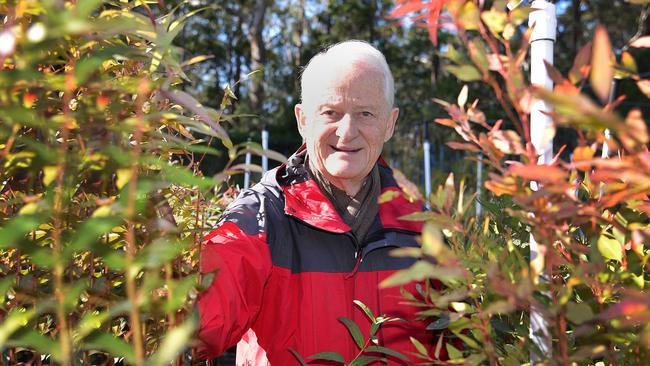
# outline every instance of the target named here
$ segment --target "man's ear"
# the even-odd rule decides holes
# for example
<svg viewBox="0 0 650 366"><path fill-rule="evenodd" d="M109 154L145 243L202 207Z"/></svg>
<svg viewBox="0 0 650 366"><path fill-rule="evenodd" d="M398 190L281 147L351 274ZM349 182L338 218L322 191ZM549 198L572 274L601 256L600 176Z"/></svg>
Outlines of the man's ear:
<svg viewBox="0 0 650 366"><path fill-rule="evenodd" d="M393 136L396 123L397 120L399 115L399 108L392 108L391 112L390 113L387 127L384 139L384 142L387 142Z"/></svg>
<svg viewBox="0 0 650 366"><path fill-rule="evenodd" d="M304 109L302 104L296 104L294 108L294 111L296 119L298 130L303 139L303 141L306 137L305 132L306 134L306 118Z"/></svg>

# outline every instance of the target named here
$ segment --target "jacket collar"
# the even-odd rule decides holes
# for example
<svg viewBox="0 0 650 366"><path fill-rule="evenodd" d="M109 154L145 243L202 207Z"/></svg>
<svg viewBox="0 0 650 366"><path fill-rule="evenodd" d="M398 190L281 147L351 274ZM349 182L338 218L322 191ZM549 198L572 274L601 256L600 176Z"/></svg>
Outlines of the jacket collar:
<svg viewBox="0 0 650 366"><path fill-rule="evenodd" d="M351 231L350 227L343 221L331 202L327 199L309 173L304 163L306 155L306 145L303 144L276 172L276 180L284 193L285 199L285 213L294 217L314 227L335 233L342 233ZM404 230L417 233L421 232L423 222L400 220L400 217L423 210L423 206L421 201L412 202L408 200L404 193L395 180L391 169L380 156L378 160L382 195L389 191L393 192L392 199L379 204L379 216L383 228L388 229Z"/></svg>

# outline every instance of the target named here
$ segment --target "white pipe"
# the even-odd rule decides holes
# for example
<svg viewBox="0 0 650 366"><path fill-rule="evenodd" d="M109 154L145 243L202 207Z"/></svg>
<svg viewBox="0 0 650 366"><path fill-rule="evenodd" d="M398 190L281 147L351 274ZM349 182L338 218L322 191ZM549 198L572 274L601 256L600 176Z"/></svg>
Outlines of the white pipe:
<svg viewBox="0 0 650 366"><path fill-rule="evenodd" d="M246 166L244 176L244 189L248 189L250 186L250 175L251 173L249 168L248 167L251 163L251 153L252 152L248 151L245 156L245 162ZM247 140L250 141L250 140L251 139Z"/></svg>
<svg viewBox="0 0 650 366"><path fill-rule="evenodd" d="M269 131L265 128L264 128L261 135L262 141L262 147L264 151L267 151L268 149ZM264 174L268 169L268 156L264 155L262 155L262 173Z"/></svg>
<svg viewBox="0 0 650 366"><path fill-rule="evenodd" d="M431 175L430 152L430 142L426 139L423 144L424 156L424 167L425 189L425 203L428 209L430 207L429 199L431 192Z"/></svg>
<svg viewBox="0 0 650 366"><path fill-rule="evenodd" d="M531 6L532 11L529 15L529 27L534 27L531 37L531 84L550 90L553 88L553 83L547 72L544 61L553 64L553 49L556 38L557 23L555 6L550 2L543 0L534 0ZM546 164L550 163L553 153L552 135L548 132L553 120L545 112L551 112L551 106L543 100L535 100L531 106L530 125L531 141L538 154L538 164ZM551 358L551 337L547 320L543 318L540 309L531 306L529 336L547 358ZM531 263L540 255L538 243L531 234L530 239L530 253ZM531 351L531 366L538 358ZM536 182L531 182L531 188L537 190Z"/></svg>
<svg viewBox="0 0 650 366"><path fill-rule="evenodd" d="M475 205L476 216L478 220L482 215L482 206L479 200L481 198L483 183L483 154L479 154L478 156L476 178L477 179L476 184L476 189L477 197Z"/></svg>

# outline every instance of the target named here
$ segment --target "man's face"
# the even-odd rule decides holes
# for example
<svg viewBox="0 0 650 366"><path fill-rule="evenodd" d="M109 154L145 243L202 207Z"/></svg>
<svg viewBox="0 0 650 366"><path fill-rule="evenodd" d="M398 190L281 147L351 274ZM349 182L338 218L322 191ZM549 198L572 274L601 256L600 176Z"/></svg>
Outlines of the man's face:
<svg viewBox="0 0 650 366"><path fill-rule="evenodd" d="M349 194L354 194L372 169L380 154L384 143L391 138L399 111L387 105L384 90L384 78L380 71L374 67L364 64L357 64L338 67L329 67L320 74L310 83L309 89L303 92L303 103L296 106L295 110L300 132L306 142L310 161L329 181Z"/></svg>

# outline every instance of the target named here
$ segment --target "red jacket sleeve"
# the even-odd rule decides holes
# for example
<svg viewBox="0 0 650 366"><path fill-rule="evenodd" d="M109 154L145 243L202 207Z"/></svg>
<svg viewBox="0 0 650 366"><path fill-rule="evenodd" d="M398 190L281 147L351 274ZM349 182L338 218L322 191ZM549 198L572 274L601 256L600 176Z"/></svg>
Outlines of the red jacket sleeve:
<svg viewBox="0 0 650 366"><path fill-rule="evenodd" d="M214 279L208 289L199 295L197 305L200 317L199 338L204 344L206 356L216 356L237 343L256 318L262 303L263 290L271 271L271 259L264 233L252 235L246 233L234 223L225 221L218 228L207 236L202 248L200 268L201 273L215 273Z"/></svg>

